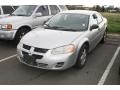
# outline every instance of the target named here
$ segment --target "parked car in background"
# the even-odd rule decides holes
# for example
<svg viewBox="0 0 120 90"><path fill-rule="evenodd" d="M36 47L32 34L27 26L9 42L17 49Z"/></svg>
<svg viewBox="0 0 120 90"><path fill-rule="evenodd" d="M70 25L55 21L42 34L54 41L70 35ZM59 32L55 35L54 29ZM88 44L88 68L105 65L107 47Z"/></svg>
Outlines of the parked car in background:
<svg viewBox="0 0 120 90"><path fill-rule="evenodd" d="M90 51L94 49L96 45L100 42L103 43L105 42L107 25L107 19L105 18L99 13L95 11L79 10L71 10L67 11L64 11L54 16L44 24L44 28L38 28L30 32L23 37L17 47L17 51L19 60L26 65L38 68L47 69L58 70L62 70L75 66L78 68L82 68L85 64L87 60L87 55Z"/></svg>
<svg viewBox="0 0 120 90"><path fill-rule="evenodd" d="M68 9L64 6L58 5L23 5L25 6L21 6L14 11L11 15L11 16L4 18L0 20L0 28L1 26L0 30L1 28L0 33L0 39L14 40L15 42L19 42L19 41L21 38L23 36L28 32L43 24L46 21L54 15L61 11L67 10Z"/></svg>
<svg viewBox="0 0 120 90"><path fill-rule="evenodd" d="M0 6L0 18L2 18L6 16L9 16L9 14L13 13L17 8L19 6Z"/></svg>

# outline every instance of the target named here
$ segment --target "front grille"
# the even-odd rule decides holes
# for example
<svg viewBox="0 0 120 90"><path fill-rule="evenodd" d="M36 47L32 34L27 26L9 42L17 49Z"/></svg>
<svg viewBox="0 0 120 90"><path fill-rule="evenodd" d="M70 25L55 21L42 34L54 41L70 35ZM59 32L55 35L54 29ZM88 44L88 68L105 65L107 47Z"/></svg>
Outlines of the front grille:
<svg viewBox="0 0 120 90"><path fill-rule="evenodd" d="M37 59L42 59L43 57L43 55L35 55L37 54L28 55L30 54L24 51L22 51L23 57L23 61L28 64L35 66L37 66L36 58Z"/></svg>
<svg viewBox="0 0 120 90"><path fill-rule="evenodd" d="M30 50L31 46L30 46L23 44L23 48L29 50Z"/></svg>
<svg viewBox="0 0 120 90"><path fill-rule="evenodd" d="M28 53L23 51L22 52L23 55L28 55Z"/></svg>
<svg viewBox="0 0 120 90"><path fill-rule="evenodd" d="M26 52L22 52L23 54L23 61L28 64L35 66L37 66L36 59L32 56L31 56L27 53Z"/></svg>
<svg viewBox="0 0 120 90"><path fill-rule="evenodd" d="M33 54L32 56L36 59L42 59L43 57L43 55L39 55Z"/></svg>
<svg viewBox="0 0 120 90"><path fill-rule="evenodd" d="M49 50L47 49L39 48L35 48L34 51L37 52L41 53L45 53Z"/></svg>

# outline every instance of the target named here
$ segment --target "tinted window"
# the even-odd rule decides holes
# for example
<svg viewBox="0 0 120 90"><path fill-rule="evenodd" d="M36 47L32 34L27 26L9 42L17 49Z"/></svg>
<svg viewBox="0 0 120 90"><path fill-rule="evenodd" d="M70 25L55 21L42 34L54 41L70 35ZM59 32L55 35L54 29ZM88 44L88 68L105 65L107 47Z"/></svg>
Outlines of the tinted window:
<svg viewBox="0 0 120 90"><path fill-rule="evenodd" d="M50 5L51 14L54 15L58 13L59 12L60 12L59 8L55 5Z"/></svg>
<svg viewBox="0 0 120 90"><path fill-rule="evenodd" d="M2 6L2 7L4 14L10 14L15 10L10 6Z"/></svg>
<svg viewBox="0 0 120 90"><path fill-rule="evenodd" d="M48 16L49 15L49 11L47 5L45 6L40 6L37 11L36 13L41 12L43 16Z"/></svg>

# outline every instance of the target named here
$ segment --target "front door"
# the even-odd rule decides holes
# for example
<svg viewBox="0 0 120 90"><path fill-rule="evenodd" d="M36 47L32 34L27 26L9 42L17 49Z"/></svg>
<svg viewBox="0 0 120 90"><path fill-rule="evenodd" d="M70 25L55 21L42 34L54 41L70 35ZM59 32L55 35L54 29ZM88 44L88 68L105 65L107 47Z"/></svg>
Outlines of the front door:
<svg viewBox="0 0 120 90"><path fill-rule="evenodd" d="M37 10L36 13L42 13L42 16L40 17L35 17L33 21L34 21L34 28L35 28L41 25L51 17L49 14L49 10L47 5L42 5L44 6L40 6Z"/></svg>

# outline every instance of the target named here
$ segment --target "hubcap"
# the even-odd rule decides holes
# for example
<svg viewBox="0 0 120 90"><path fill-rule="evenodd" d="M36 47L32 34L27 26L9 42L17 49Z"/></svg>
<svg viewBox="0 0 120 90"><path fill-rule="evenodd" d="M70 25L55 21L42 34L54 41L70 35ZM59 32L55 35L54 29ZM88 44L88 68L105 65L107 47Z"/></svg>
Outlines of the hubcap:
<svg viewBox="0 0 120 90"><path fill-rule="evenodd" d="M84 64L86 60L87 52L86 54L86 50L85 48L82 52L82 54L80 58L81 62L81 65L85 65Z"/></svg>

